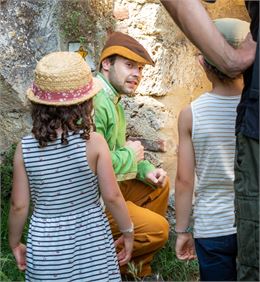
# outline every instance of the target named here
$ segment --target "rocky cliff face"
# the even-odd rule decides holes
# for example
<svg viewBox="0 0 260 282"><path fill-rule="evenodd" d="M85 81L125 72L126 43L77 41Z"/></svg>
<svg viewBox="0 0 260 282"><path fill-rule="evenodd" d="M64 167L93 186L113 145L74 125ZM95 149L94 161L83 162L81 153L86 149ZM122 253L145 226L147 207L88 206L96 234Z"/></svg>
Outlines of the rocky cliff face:
<svg viewBox="0 0 260 282"><path fill-rule="evenodd" d="M30 120L26 104L25 93L33 78L33 70L38 60L47 53L58 50L68 50L69 42L79 42L89 51L92 61L97 65L99 55L108 34L114 30L125 32L134 37L146 47L157 64L154 68L150 66L145 67L143 74L143 79L138 89L138 95L134 98L123 98L128 122L128 136L134 138L141 138L147 150L146 157L152 161L156 166L163 166L168 172L173 183L174 182L176 161L175 153L177 145L177 127L176 122L179 111L210 86L197 62L195 49L178 28L161 5L159 0L81 0L77 1L59 0L0 0L0 67L1 119L0 123L1 137L1 154L13 143L17 142L22 136L30 131ZM212 18L223 17L237 17L241 19L248 19L244 6L243 0L219 0L214 4L204 4Z"/></svg>
<svg viewBox="0 0 260 282"><path fill-rule="evenodd" d="M33 70L37 62L43 55L59 48L59 34L53 20L57 1L33 1L8 0L1 1L0 18L0 52L1 56L0 64L1 74L0 93L1 103L0 107L1 111L1 119L0 123L1 137L1 154L12 144L17 142L22 136L30 131L30 120L26 104L25 95L26 90L31 83L33 75Z"/></svg>
<svg viewBox="0 0 260 282"><path fill-rule="evenodd" d="M18 94L21 100L24 101L24 96L25 90L32 81L32 73L36 63L43 55L59 48L59 34L54 22L54 16L57 0L51 1L37 1L29 0L25 1L17 0L8 0L3 2L2 2L0 11L1 25L0 49L1 55L1 74L4 78Z"/></svg>
<svg viewBox="0 0 260 282"><path fill-rule="evenodd" d="M28 113L28 107L26 107L22 104L17 92L7 82L0 74L0 93L1 93L0 124L1 133L0 142L1 153L5 152L9 147L12 144L16 141L17 142L19 137L30 131L30 117Z"/></svg>

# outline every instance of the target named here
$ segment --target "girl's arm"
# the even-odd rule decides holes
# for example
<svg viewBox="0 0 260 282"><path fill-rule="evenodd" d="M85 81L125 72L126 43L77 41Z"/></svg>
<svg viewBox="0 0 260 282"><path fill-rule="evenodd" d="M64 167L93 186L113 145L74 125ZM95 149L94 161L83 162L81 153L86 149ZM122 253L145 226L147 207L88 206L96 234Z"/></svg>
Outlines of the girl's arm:
<svg viewBox="0 0 260 282"><path fill-rule="evenodd" d="M93 145L97 151L96 171L98 178L99 184L102 197L107 208L112 215L118 225L119 229L123 233L123 237L119 241L124 244L124 248L118 255L120 265L127 263L130 259L133 246L133 231L130 231L133 229L133 225L129 215L127 207L124 199L118 186L112 165L110 153L108 146L104 138L100 134L96 133L92 133L90 140L92 145L88 146L88 150L90 151ZM130 232L123 232L128 230Z"/></svg>
<svg viewBox="0 0 260 282"><path fill-rule="evenodd" d="M19 143L17 146L14 157L13 168L13 183L11 197L11 202L9 214L9 220L8 224L9 230L9 244L16 259L19 269L24 270L25 268L25 246L20 243L24 227L28 214L30 202L29 184L23 160L21 144Z"/></svg>

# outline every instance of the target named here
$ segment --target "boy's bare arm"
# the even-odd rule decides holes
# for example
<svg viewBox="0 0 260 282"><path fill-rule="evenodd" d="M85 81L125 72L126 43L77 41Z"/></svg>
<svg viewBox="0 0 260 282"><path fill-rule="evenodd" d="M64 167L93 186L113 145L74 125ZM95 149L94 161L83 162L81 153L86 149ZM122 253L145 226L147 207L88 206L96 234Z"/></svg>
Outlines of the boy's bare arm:
<svg viewBox="0 0 260 282"><path fill-rule="evenodd" d="M181 111L178 121L179 144L178 151L177 174L176 173L175 188L176 212L176 229L181 231L186 229L189 226L190 216L192 208L193 186L194 184L194 171L195 167L194 152L191 137L192 116L190 106Z"/></svg>
<svg viewBox="0 0 260 282"><path fill-rule="evenodd" d="M177 257L182 260L190 260L195 258L195 250L193 238L191 233L186 233L188 225L189 227L192 208L192 202L194 182L195 159L191 136L192 122L192 115L190 106L181 111L179 116L178 123L179 142L178 155L177 172L175 184L175 198L176 220L176 228L177 236L175 248Z"/></svg>

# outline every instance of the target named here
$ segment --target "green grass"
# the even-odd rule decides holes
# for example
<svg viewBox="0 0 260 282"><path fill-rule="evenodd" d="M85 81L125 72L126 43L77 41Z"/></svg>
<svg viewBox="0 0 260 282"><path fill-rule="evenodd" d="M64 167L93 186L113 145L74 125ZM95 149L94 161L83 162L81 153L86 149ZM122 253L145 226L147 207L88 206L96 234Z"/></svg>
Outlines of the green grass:
<svg viewBox="0 0 260 282"><path fill-rule="evenodd" d="M175 251L175 236L172 234L170 234L170 237L163 249L162 249L156 254L152 263L153 272L161 275L165 281L198 281L199 275L199 271L198 264L197 260L189 261L190 262L181 261L176 258Z"/></svg>
<svg viewBox="0 0 260 282"><path fill-rule="evenodd" d="M24 273L20 272L17 267L16 262L12 254L8 245L7 222L8 216L9 204L7 203L3 205L4 207L5 208L1 210L1 256L0 260L1 264L0 273L0 281L5 281L3 282L12 281L24 281Z"/></svg>
<svg viewBox="0 0 260 282"><path fill-rule="evenodd" d="M9 151L5 153L4 160L1 165L1 249L0 264L1 262L0 271L0 281L6 282L11 281L24 281L24 273L19 271L16 265L16 263L8 245L8 229L7 224L9 208L10 195L12 183L12 162L15 146L12 146ZM179 261L176 257L174 248L175 238L173 234L171 234L170 238L166 244L156 255L152 264L153 272L161 277L166 281L198 281L199 274L197 261L185 262ZM28 231L26 226L24 234ZM141 282L141 279L136 280Z"/></svg>
<svg viewBox="0 0 260 282"><path fill-rule="evenodd" d="M133 263L128 263L128 268L129 276L125 277L124 281L137 281L135 282L149 281L199 281L199 269L197 260L189 261L181 261L177 259L175 252L175 242L176 236L171 231L169 239L166 244L155 256L152 263L152 277L148 277L148 280L140 278L137 274L142 268L142 265L138 265L138 266Z"/></svg>
<svg viewBox="0 0 260 282"><path fill-rule="evenodd" d="M8 226L7 221L8 223L9 204L9 200L4 203L2 201L1 210L1 249L0 264L1 262L0 269L0 281L2 282L13 281L11 282L18 281L23 281L25 280L24 276L24 272L19 271L17 267L16 262L9 247L8 242ZM27 224L25 228L25 233L27 233ZM25 242L25 238L23 236L22 241Z"/></svg>

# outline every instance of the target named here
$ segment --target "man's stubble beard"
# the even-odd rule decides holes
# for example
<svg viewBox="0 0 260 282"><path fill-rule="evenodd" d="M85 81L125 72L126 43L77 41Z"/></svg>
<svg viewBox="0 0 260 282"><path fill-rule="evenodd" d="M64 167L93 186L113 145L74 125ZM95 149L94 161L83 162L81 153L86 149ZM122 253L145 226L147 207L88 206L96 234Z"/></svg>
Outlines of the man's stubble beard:
<svg viewBox="0 0 260 282"><path fill-rule="evenodd" d="M136 89L133 91L125 90L124 87L118 87L121 89L116 89L116 86L115 88L118 92L119 93L122 95L124 95L130 97L135 97L137 95L136 90Z"/></svg>
<svg viewBox="0 0 260 282"><path fill-rule="evenodd" d="M137 94L135 91L130 93L124 94L127 95L129 97L135 97Z"/></svg>

